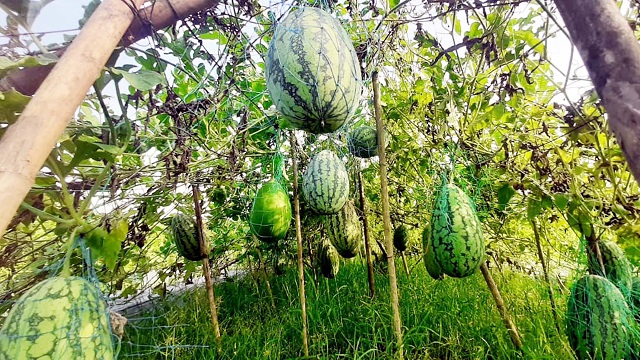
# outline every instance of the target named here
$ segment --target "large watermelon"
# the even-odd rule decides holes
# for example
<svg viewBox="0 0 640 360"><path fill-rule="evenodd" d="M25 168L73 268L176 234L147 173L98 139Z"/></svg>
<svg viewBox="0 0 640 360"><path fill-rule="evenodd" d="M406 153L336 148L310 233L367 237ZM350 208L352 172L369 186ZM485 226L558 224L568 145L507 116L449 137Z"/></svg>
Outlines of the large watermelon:
<svg viewBox="0 0 640 360"><path fill-rule="evenodd" d="M263 185L258 191L254 199L250 214L250 227L254 234L260 239L266 242L271 243L281 239L285 237L291 223L292 215L291 204L287 192L277 180L271 179Z"/></svg>
<svg viewBox="0 0 640 360"><path fill-rule="evenodd" d="M334 278L337 274L339 270L340 262L339 256L335 248L330 243L323 241L320 245L318 251L317 257L318 261L318 265L323 276L330 279Z"/></svg>
<svg viewBox="0 0 640 360"><path fill-rule="evenodd" d="M189 260L196 261L203 259L205 256L200 245L199 233L197 230L194 218L180 212L174 215L171 221L171 228L174 241L179 254Z"/></svg>
<svg viewBox="0 0 640 360"><path fill-rule="evenodd" d="M428 225L423 231L422 237L423 243L423 260L428 273L432 278L436 280L440 280L444 279L444 274L442 270L436 261L434 256L433 251L431 244L431 239L430 228Z"/></svg>
<svg viewBox="0 0 640 360"><path fill-rule="evenodd" d="M457 186L451 183L441 187L432 215L431 224L431 245L433 249L436 262L445 274L454 277L465 277L475 273L485 256L485 248L481 225L470 198Z"/></svg>
<svg viewBox="0 0 640 360"><path fill-rule="evenodd" d="M407 227L403 224L401 224L401 225L395 228L393 236L393 243L395 248L399 251L405 251L407 247L408 239L408 232Z"/></svg>
<svg viewBox="0 0 640 360"><path fill-rule="evenodd" d="M343 163L334 153L329 150L323 150L314 156L310 161L303 175L302 182L302 191L309 207L316 212L320 214L334 214L340 211L349 198L349 176Z"/></svg>
<svg viewBox="0 0 640 360"><path fill-rule="evenodd" d="M324 224L325 232L331 243L342 257L349 258L356 256L363 242L363 234L360 220L354 206L353 201L348 201L337 214L324 216Z"/></svg>
<svg viewBox="0 0 640 360"><path fill-rule="evenodd" d="M629 294L632 288L633 277L631 264L625 255L623 250L614 242L609 240L600 240L599 245L605 273L603 275L602 268L593 253L589 255L588 268L590 273L606 277L617 286L625 294Z"/></svg>
<svg viewBox="0 0 640 360"><path fill-rule="evenodd" d="M632 287L630 295L628 302L637 321L640 322L640 277L633 277L632 283Z"/></svg>
<svg viewBox="0 0 640 360"><path fill-rule="evenodd" d="M336 20L319 8L303 7L291 12L277 26L266 59L266 78L268 90L277 109L293 127L315 133L328 133L339 129L356 111L360 96L362 83L360 67L352 42L346 32Z"/></svg>
<svg viewBox="0 0 640 360"><path fill-rule="evenodd" d="M72 277L53 277L36 284L19 298L10 311L0 332L0 359L7 360L50 359L82 359L109 360L114 358L114 349L109 322L109 315L99 289L83 278L71 276Z"/></svg>
<svg viewBox="0 0 640 360"><path fill-rule="evenodd" d="M625 301L624 297L618 288L606 278L596 275L586 275L575 282L571 290L571 294L568 300L566 318L566 330L570 345L579 360L592 359L614 360L627 358L632 338L630 330L634 320Z"/></svg>
<svg viewBox="0 0 640 360"><path fill-rule="evenodd" d="M377 155L377 130L370 126L360 126L350 131L347 137L347 145L350 153L357 157L364 158L369 158ZM388 136L385 136L385 146L388 144L389 140Z"/></svg>

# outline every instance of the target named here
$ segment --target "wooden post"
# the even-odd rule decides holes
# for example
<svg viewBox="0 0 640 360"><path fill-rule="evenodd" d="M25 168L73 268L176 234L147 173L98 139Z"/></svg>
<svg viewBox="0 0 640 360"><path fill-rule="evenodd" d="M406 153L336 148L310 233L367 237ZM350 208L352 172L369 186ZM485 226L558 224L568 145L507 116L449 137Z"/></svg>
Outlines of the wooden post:
<svg viewBox="0 0 640 360"><path fill-rule="evenodd" d="M211 274L209 262L209 254L210 252L205 237L203 228L201 204L199 198L199 189L197 184L192 184L192 191L196 218L196 222L202 254L204 257L202 261L203 265L203 271L210 309L210 314L216 340L218 352L221 352L221 336L217 312L217 307L215 299L215 295L213 282L211 278Z"/></svg>
<svg viewBox="0 0 640 360"><path fill-rule="evenodd" d="M271 302L273 310L274 309L276 308L274 298L268 277L265 264L263 258L262 253L260 249L256 247L259 259L259 271L261 271L263 275ZM254 238L256 238L255 236L254 234Z"/></svg>
<svg viewBox="0 0 640 360"><path fill-rule="evenodd" d="M302 336L304 353L305 357L309 357L307 324L306 301L305 289L304 268L302 253L303 244L302 242L300 214L299 191L298 183L297 144L294 132L292 130L290 134L291 149L293 161L293 179L294 201L295 222L296 226L297 252L299 276L299 291L301 307L303 329L302 330Z"/></svg>
<svg viewBox="0 0 640 360"><path fill-rule="evenodd" d="M401 252L400 252L403 263L404 269L407 276L410 276L410 273L406 259L405 252L403 251Z"/></svg>
<svg viewBox="0 0 640 360"><path fill-rule="evenodd" d="M480 268L486 282L493 296L497 306L499 312L505 324L509 333L511 339L516 349L520 350L523 345L519 334L517 329L515 325L512 321L510 316L505 306L504 302L498 289L488 269L485 261L483 261Z"/></svg>
<svg viewBox="0 0 640 360"><path fill-rule="evenodd" d="M380 94L378 78L378 72L374 71L372 75L372 80L374 99L374 108L376 124L379 162L380 166L380 182L382 203L383 221L385 244L387 255L390 286L391 304L393 315L393 323L397 346L396 353L396 358L403 359L403 344L402 325L399 308L399 300L397 284L397 280L392 239L388 190L385 147L385 131L382 116L382 112L380 100Z"/></svg>
<svg viewBox="0 0 640 360"><path fill-rule="evenodd" d="M0 212L0 238L4 233L9 223L35 181L36 176L92 84L98 77L103 67L137 12L145 0L104 0L99 6L76 38L34 95L16 122L8 128L0 140L0 201L2 205Z"/></svg>
<svg viewBox="0 0 640 360"><path fill-rule="evenodd" d="M358 184L360 201L360 212L361 220L363 224L364 231L365 253L367 265L368 275L368 281L370 293L370 298L375 298L375 285L373 264L371 255L368 220L367 217L363 183L362 179L362 175L360 169L356 169L357 173Z"/></svg>
<svg viewBox="0 0 640 360"><path fill-rule="evenodd" d="M559 318L558 318L553 289L552 285L549 279L549 275L548 270L543 251L539 232L538 227L535 220L531 220L531 225L533 229L539 259L542 265L545 282L547 283L548 289L548 294L550 301L552 313L554 320L556 328L559 334L561 333Z"/></svg>

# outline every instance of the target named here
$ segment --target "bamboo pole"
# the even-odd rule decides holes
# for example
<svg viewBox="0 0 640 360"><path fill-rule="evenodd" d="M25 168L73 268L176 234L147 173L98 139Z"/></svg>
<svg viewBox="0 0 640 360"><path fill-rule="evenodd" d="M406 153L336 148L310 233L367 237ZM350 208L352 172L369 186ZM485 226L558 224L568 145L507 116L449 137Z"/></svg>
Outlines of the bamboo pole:
<svg viewBox="0 0 640 360"><path fill-rule="evenodd" d="M192 186L192 190L198 235L202 254L205 257L202 259L203 267L203 271L210 309L210 313L212 325L214 328L214 333L216 340L218 352L221 352L221 336L217 312L217 308L213 282L211 278L211 274L209 262L209 253L210 253L203 229L202 215L202 211L200 202L199 189L198 185L194 184Z"/></svg>
<svg viewBox="0 0 640 360"><path fill-rule="evenodd" d="M2 207L0 214L0 238L4 233L6 228L34 182L37 174L92 84L98 77L103 67L135 15L131 8L138 10L145 1L141 0L124 1L120 0L103 0L79 34L42 84L15 123L8 128L0 140L0 201Z"/></svg>
<svg viewBox="0 0 640 360"><path fill-rule="evenodd" d="M368 220L366 214L366 208L364 192L364 188L362 178L362 174L360 169L356 169L358 177L357 176L358 183L360 202L360 214L363 225L364 230L365 252L368 274L368 281L370 293L370 298L375 298L375 285L373 265L371 254L369 232L369 227Z"/></svg>
<svg viewBox="0 0 640 360"><path fill-rule="evenodd" d="M300 214L299 191L298 183L297 142L293 130L290 134L290 138L293 162L293 179L294 201L295 222L296 226L297 252L299 276L299 292L302 316L302 326L303 324L302 334L303 348L305 357L309 357L307 323L306 300L305 290L304 267L302 255L302 250L303 246L302 242Z"/></svg>
<svg viewBox="0 0 640 360"><path fill-rule="evenodd" d="M382 203L384 234L388 263L391 299L391 304L393 315L393 323L397 346L396 353L396 358L403 359L403 342L402 325L399 308L399 298L398 294L396 270L395 265L391 227L386 163L385 144L385 135L380 98L380 94L378 78L378 72L374 71L372 75L372 80L374 99L374 108L376 124L379 162L380 166L380 182Z"/></svg>
<svg viewBox="0 0 640 360"><path fill-rule="evenodd" d="M548 294L550 301L552 313L554 320L556 328L559 334L561 333L559 320L556 307L552 284L549 279L549 275L547 265L541 243L541 240L537 224L536 224L535 220L531 220L531 225L533 229L539 259L542 265L545 282L547 283L548 290Z"/></svg>
<svg viewBox="0 0 640 360"><path fill-rule="evenodd" d="M160 29L165 28L174 24L178 21L196 13L207 9L214 8L219 4L219 0L155 0L152 6L148 6L138 11L137 16L126 31L119 44L121 46L128 46ZM14 89L24 95L32 95L36 92L43 81L50 72L54 65L48 65L12 70L4 78L0 79L0 91L5 92ZM67 47L55 51L58 57L62 56L67 49Z"/></svg>
<svg viewBox="0 0 640 360"><path fill-rule="evenodd" d="M263 258L261 250L257 247L256 247L259 259L259 270L262 272L264 280L266 284L272 307L274 310L276 307L275 302L273 294L268 277L265 264ZM255 234L254 237L255 239Z"/></svg>
<svg viewBox="0 0 640 360"><path fill-rule="evenodd" d="M516 349L520 350L523 345L519 334L517 329L510 316L506 308L503 300L495 282L492 277L487 267L486 262L483 261L480 268L486 282L493 296L497 306L499 312L502 318L509 333L511 339Z"/></svg>
<svg viewBox="0 0 640 360"><path fill-rule="evenodd" d="M407 276L410 276L410 272L408 266L406 258L405 253L403 250L402 252L400 252L403 263L403 265L405 272Z"/></svg>

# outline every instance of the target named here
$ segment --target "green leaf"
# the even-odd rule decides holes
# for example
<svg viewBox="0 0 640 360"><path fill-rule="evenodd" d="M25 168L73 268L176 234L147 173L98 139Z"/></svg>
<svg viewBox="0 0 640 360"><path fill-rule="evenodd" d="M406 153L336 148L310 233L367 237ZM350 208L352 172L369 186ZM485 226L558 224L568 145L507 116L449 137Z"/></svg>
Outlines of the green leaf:
<svg viewBox="0 0 640 360"><path fill-rule="evenodd" d="M6 123L10 124L14 123L17 119L19 115L30 101L31 97L23 95L15 90L11 90L11 91L0 93L0 123Z"/></svg>
<svg viewBox="0 0 640 360"><path fill-rule="evenodd" d="M564 194L555 194L554 197L555 205L558 210L562 210L565 209L569 201L569 198Z"/></svg>
<svg viewBox="0 0 640 360"><path fill-rule="evenodd" d="M219 45L223 45L227 44L228 40L227 36L221 32L216 30L217 31L209 32L211 33L200 34L199 37L204 40L215 40L217 41Z"/></svg>
<svg viewBox="0 0 640 360"><path fill-rule="evenodd" d="M530 198L528 202L527 211L527 217L529 221L533 220L540 214L542 209L541 202L536 199Z"/></svg>
<svg viewBox="0 0 640 360"><path fill-rule="evenodd" d="M166 85L166 81L163 74L153 71L142 69L134 73L114 68L111 68L111 71L118 75L120 75L133 87L139 90L143 91L147 91L152 89L158 85Z"/></svg>
<svg viewBox="0 0 640 360"><path fill-rule="evenodd" d="M103 245L101 250L101 254L104 260L105 264L108 269L114 270L118 255L121 249L121 241L116 238L118 234L110 233L104 240Z"/></svg>
<svg viewBox="0 0 640 360"><path fill-rule="evenodd" d="M55 55L51 54L47 54L36 57L34 56L26 56L17 60L13 60L8 57L0 56L0 78L4 77L8 72L15 69L47 65L55 62L59 59Z"/></svg>
<svg viewBox="0 0 640 360"><path fill-rule="evenodd" d="M504 185L499 188L497 192L498 198L498 208L500 211L504 211L512 197L514 196L516 192L513 188L509 183L505 183Z"/></svg>

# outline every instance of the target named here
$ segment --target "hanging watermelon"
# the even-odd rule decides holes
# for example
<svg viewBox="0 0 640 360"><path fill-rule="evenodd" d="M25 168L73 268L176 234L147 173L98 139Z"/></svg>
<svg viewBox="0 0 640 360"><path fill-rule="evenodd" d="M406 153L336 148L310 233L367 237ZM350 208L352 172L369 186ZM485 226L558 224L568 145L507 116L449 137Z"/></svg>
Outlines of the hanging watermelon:
<svg viewBox="0 0 640 360"><path fill-rule="evenodd" d="M351 118L357 109L362 83L360 67L353 45L348 35L337 20L320 8L304 7L291 12L277 26L266 59L266 76L267 86L274 104L289 123L291 127L315 133L327 133L335 131Z"/></svg>

